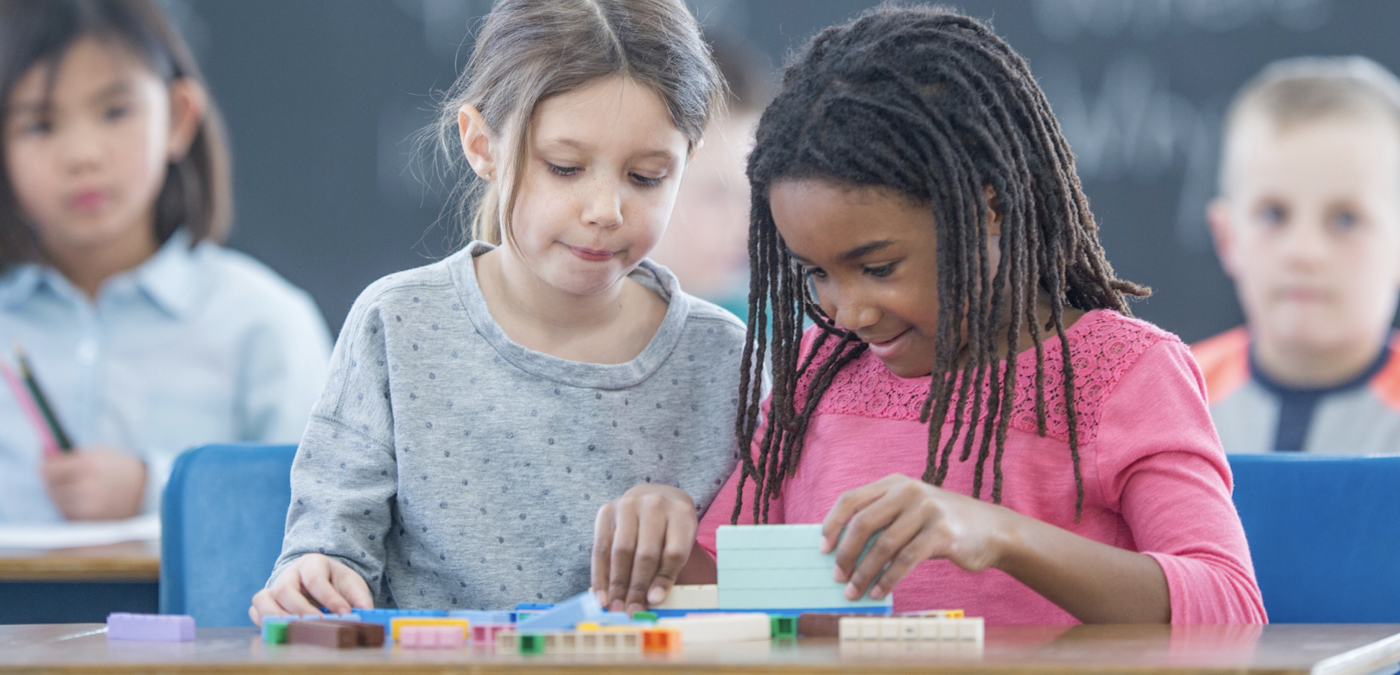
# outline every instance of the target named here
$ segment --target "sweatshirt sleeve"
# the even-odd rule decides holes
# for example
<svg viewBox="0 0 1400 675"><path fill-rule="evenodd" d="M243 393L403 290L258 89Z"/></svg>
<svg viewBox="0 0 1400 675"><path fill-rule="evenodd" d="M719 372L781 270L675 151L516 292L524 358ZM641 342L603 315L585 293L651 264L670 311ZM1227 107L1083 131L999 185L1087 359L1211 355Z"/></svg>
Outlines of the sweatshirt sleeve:
<svg viewBox="0 0 1400 675"><path fill-rule="evenodd" d="M307 553L321 553L343 562L363 576L380 606L388 600L381 591L386 556L385 537L391 527L397 484L397 470L389 380L390 362L385 349L383 322L375 302L367 300L376 286L371 286L353 306L332 354L330 372L297 451L291 470L291 498L282 551L269 580L269 586L292 561Z"/></svg>
<svg viewBox="0 0 1400 675"><path fill-rule="evenodd" d="M1242 525L1232 501L1230 469L1209 415L1204 381L1186 346L1175 340L1164 340L1148 349L1122 378L1104 405L1097 437L1096 467L1100 487L1108 503L1118 503L1138 550L1155 559L1163 569L1169 587L1171 619L1174 624L1239 624L1268 622Z"/></svg>

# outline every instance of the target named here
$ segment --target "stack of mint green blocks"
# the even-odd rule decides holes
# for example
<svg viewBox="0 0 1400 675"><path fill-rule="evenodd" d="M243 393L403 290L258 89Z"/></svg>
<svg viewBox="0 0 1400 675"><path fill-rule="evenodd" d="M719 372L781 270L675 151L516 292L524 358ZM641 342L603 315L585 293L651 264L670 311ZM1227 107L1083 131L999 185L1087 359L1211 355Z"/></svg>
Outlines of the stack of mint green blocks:
<svg viewBox="0 0 1400 675"><path fill-rule="evenodd" d="M820 554L821 525L795 525L720 526L716 534L719 606L720 610L832 610L869 608L864 611L892 608L892 594L876 601L864 596L852 602L844 597L845 584L834 581L835 553Z"/></svg>

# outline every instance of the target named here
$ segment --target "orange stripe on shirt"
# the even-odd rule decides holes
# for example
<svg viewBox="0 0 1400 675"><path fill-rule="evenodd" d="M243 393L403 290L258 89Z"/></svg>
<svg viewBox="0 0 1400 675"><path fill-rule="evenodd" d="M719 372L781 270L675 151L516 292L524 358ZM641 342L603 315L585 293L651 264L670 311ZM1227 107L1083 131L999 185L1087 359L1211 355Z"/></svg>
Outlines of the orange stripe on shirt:
<svg viewBox="0 0 1400 675"><path fill-rule="evenodd" d="M1191 345L1191 351L1201 369L1206 382L1209 404L1214 405L1225 399L1244 385L1249 380L1249 337L1244 327L1239 327ZM1396 401L1400 403L1400 369L1394 375ZM1388 364L1382 376L1392 367Z"/></svg>
<svg viewBox="0 0 1400 675"><path fill-rule="evenodd" d="M1370 390L1388 407L1393 411L1400 412L1400 335L1392 332L1389 346L1391 353L1382 369L1372 378L1369 384Z"/></svg>

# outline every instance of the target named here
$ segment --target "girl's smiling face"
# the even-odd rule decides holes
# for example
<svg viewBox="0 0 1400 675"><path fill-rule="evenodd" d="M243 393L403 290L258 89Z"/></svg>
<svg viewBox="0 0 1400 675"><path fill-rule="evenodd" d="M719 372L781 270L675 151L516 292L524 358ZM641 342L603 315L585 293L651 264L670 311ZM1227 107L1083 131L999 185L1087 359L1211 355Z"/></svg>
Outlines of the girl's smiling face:
<svg viewBox="0 0 1400 675"><path fill-rule="evenodd" d="M813 286L822 309L841 327L856 334L893 374L906 378L930 375L933 367L939 314L936 232L931 208L883 188L838 186L821 180L781 180L771 187L769 197L775 224L791 254Z"/></svg>
<svg viewBox="0 0 1400 675"><path fill-rule="evenodd" d="M189 125L172 124L172 100L169 86L138 58L120 46L91 36L78 39L56 62L37 64L20 77L5 101L4 127L6 172L20 207L36 228L44 247L52 256L111 245L130 246L133 240L144 239L154 246L154 205L174 152L183 152L195 132Z"/></svg>
<svg viewBox="0 0 1400 675"><path fill-rule="evenodd" d="M656 246L668 222L687 155L688 139L674 124L662 100L647 87L627 78L611 77L544 101L533 116L508 243L540 280L557 289L582 296L609 288L625 277Z"/></svg>

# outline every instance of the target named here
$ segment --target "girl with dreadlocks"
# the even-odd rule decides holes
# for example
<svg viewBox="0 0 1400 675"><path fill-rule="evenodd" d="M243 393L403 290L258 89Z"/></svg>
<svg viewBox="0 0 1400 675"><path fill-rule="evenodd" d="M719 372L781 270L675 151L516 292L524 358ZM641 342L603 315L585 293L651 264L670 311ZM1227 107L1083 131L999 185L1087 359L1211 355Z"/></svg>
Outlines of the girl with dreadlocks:
<svg viewBox="0 0 1400 675"><path fill-rule="evenodd" d="M884 6L817 35L785 72L782 91L762 116L748 170L752 186L750 314L737 435L753 447L699 524L699 544L713 553L715 527L730 523L824 523L823 551L836 550L835 581L847 583L847 598L894 596L895 611L957 606L992 623L1149 622L1255 623L1266 620L1242 528L1230 500L1230 472L1209 417L1200 372L1179 338L1129 315L1127 299L1148 291L1115 276L1105 257L1066 142L1025 62L984 25L948 10ZM760 408L761 381L746 376L771 357L772 395ZM862 548L874 536L871 552L856 564Z"/></svg>

